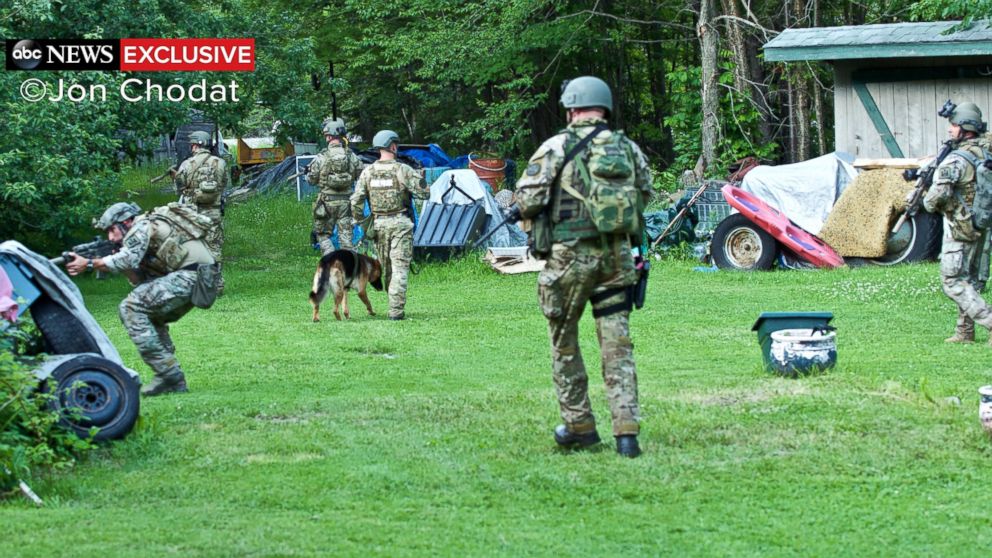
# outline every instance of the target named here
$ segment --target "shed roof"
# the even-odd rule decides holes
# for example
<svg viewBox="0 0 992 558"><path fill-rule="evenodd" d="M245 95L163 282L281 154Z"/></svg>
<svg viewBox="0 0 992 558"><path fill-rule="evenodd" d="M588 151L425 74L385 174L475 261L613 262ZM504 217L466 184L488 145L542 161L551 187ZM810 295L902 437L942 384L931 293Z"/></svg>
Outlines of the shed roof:
<svg viewBox="0 0 992 558"><path fill-rule="evenodd" d="M960 22L942 22L902 23L831 27L787 29L764 45L765 59L769 61L799 61L880 58L902 58L946 56L992 55L992 26L986 22L977 22L967 29L947 34L942 34Z"/></svg>

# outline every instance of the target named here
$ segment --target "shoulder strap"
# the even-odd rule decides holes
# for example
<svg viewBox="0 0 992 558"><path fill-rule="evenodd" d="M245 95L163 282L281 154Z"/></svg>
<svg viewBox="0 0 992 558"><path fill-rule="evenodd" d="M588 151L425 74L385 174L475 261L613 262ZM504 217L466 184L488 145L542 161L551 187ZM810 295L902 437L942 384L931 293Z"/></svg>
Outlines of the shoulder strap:
<svg viewBox="0 0 992 558"><path fill-rule="evenodd" d="M555 179L552 184L559 184L561 188L574 197L584 202L585 198L582 194L567 184L562 184L559 179L559 175L570 162L598 135L608 127L604 124L597 124L593 130L586 136L579 141L566 155L562 165L555 177Z"/></svg>
<svg viewBox="0 0 992 558"><path fill-rule="evenodd" d="M978 158L969 151L965 149L956 149L951 153L961 157L967 160L972 166L977 167L980 163Z"/></svg>

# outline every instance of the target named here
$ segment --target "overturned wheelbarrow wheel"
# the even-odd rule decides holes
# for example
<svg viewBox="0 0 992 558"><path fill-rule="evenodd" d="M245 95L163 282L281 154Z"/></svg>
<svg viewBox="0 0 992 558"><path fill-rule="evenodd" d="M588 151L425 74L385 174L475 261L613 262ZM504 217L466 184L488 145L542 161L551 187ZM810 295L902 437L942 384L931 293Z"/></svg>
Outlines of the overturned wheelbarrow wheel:
<svg viewBox="0 0 992 558"><path fill-rule="evenodd" d="M64 362L55 369L43 388L52 395L49 405L60 414L60 423L83 438L88 438L91 428L99 428L93 439L99 441L123 438L131 431L139 415L140 399L138 382L117 363L95 355L80 355Z"/></svg>
<svg viewBox="0 0 992 558"><path fill-rule="evenodd" d="M732 214L721 222L714 231L711 246L711 253L714 262L719 269L749 271L770 269L774 263L778 253L778 245L773 237L741 214Z"/></svg>

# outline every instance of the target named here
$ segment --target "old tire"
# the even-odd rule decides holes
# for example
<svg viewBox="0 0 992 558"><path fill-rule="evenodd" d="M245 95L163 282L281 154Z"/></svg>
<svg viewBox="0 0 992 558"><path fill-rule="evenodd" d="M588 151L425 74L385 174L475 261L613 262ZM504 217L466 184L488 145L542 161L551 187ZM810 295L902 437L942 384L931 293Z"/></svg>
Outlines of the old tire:
<svg viewBox="0 0 992 558"><path fill-rule="evenodd" d="M749 271L770 269L774 263L778 252L778 244L770 234L761 229L742 214L733 214L719 223L713 234L711 246L711 253L714 262L719 269Z"/></svg>
<svg viewBox="0 0 992 558"><path fill-rule="evenodd" d="M922 211L906 221L895 235L890 233L887 243L887 253L884 257L868 260L878 265L890 265L931 260L937 257L940 251L943 232L943 223L942 216Z"/></svg>
<svg viewBox="0 0 992 558"><path fill-rule="evenodd" d="M51 393L50 407L61 415L60 423L82 438L88 438L91 427L99 428L93 439L100 441L122 438L131 431L139 415L140 401L138 382L118 364L104 358L93 355L80 355L61 364L46 382L45 390Z"/></svg>
<svg viewBox="0 0 992 558"><path fill-rule="evenodd" d="M90 352L101 353L100 347L80 321L68 310L45 294L31 305L30 310L33 319L38 328L42 333L45 345L45 350L50 354L69 354Z"/></svg>

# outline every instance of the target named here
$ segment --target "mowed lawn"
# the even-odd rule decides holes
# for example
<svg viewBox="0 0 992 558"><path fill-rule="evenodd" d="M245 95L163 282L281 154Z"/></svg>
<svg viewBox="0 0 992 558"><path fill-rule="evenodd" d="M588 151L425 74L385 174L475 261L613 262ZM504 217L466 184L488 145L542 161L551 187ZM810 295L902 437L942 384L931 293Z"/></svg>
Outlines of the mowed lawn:
<svg viewBox="0 0 992 558"><path fill-rule="evenodd" d="M976 556L992 545L992 521L985 498L992 479L990 442L979 426L977 388L992 381L992 354L982 330L975 346L944 345L953 330L955 309L939 290L936 264L810 272L708 273L693 271L693 262L653 262L647 306L631 316L643 415L642 458L625 460L614 453L591 314L583 319L581 338L604 443L600 451L569 454L557 451L550 434L559 420L551 376L546 324L537 306L536 275L498 276L474 256L454 263L425 265L411 277L406 322L389 322L385 293L370 294L378 316L368 317L352 293L353 319L338 323L326 306L323 323L311 323L307 296L317 255L308 246L309 206L286 198L265 198L230 208L225 272L228 292L210 311L195 310L171 329L191 388L188 394L142 400L141 423L130 437L96 452L73 470L31 482L47 504L37 509L22 499L0 503L0 556L443 556L798 555ZM764 372L752 324L761 311L833 311L838 332L839 366L826 374L790 381ZM88 305L133 368L151 377L118 321L116 307L129 288L122 277L100 282L88 277L79 281Z"/></svg>

